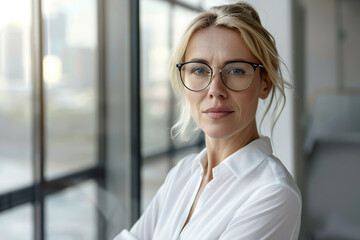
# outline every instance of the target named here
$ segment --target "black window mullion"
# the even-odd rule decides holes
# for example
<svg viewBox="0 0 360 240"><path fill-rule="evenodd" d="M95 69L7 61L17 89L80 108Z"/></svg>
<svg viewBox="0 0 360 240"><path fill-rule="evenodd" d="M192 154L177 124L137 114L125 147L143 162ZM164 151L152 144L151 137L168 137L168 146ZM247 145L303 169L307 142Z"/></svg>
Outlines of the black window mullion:
<svg viewBox="0 0 360 240"><path fill-rule="evenodd" d="M169 38L168 47L170 49L172 49L173 45L173 36L174 16L175 8L173 2L170 6L170 9L168 13L168 23L169 21L168 30L168 40ZM169 82L169 90L170 94L169 99L170 111L168 112L169 116L168 125L168 129L171 129L173 124L174 124L175 118L175 110L176 100L173 92L172 91L171 85ZM170 144L169 149L169 159L173 159L175 152L175 148L174 143L172 140L171 134L168 135L168 140Z"/></svg>
<svg viewBox="0 0 360 240"><path fill-rule="evenodd" d="M104 169L98 166L94 166L96 167L89 168L64 176L59 177L48 181L44 184L42 191L43 191L43 196L46 197L46 196L54 194L71 187L80 184L89 180L94 180L98 181L104 178Z"/></svg>
<svg viewBox="0 0 360 240"><path fill-rule="evenodd" d="M0 194L0 212L2 212L12 208L14 208L23 204L30 203L28 202L33 202L34 198L34 190L33 186L28 186L30 187L26 187L9 192L2 194Z"/></svg>
<svg viewBox="0 0 360 240"><path fill-rule="evenodd" d="M106 78L105 63L106 59L105 54L105 12L105 1L99 0L97 2L97 29L98 37L97 35L98 42L97 59L98 73L97 84L98 88L97 109L97 133L98 139L97 143L98 153L97 157L98 159L98 165L101 170L102 177L97 179L98 188L97 189L97 203L100 209L106 209L106 204L105 197L101 189L106 189L106 175L105 167L106 163L106 147L107 143L106 140L107 126L106 95ZM106 230L106 220L103 214L99 211L97 211L97 239L107 239ZM108 210L103 210L106 212Z"/></svg>
<svg viewBox="0 0 360 240"><path fill-rule="evenodd" d="M44 198L49 195L55 194L61 191L71 187L75 185L80 184L89 180L103 181L105 174L103 167L98 166L94 166L96 167L86 169L67 175L55 178L51 180L45 182L42 186L42 193ZM6 193L0 194L0 212L15 208L23 204L30 203L34 203L34 189L40 187L33 184L32 185L8 192Z"/></svg>
<svg viewBox="0 0 360 240"><path fill-rule="evenodd" d="M139 11L139 0L130 1L130 46L130 70L131 82L130 86L131 96L130 105L131 113L130 117L131 127L131 223L134 224L140 215L141 186L141 136L140 95L140 47L139 36L140 32Z"/></svg>
<svg viewBox="0 0 360 240"><path fill-rule="evenodd" d="M43 72L42 60L43 56L42 35L42 0L33 0L32 5L32 36L33 46L32 50L33 52L32 56L33 84L33 129L32 135L33 137L33 156L34 196L34 240L44 240L45 236L44 232L45 224L44 218L45 214L43 187L44 187L44 171L45 149L45 128L44 99Z"/></svg>

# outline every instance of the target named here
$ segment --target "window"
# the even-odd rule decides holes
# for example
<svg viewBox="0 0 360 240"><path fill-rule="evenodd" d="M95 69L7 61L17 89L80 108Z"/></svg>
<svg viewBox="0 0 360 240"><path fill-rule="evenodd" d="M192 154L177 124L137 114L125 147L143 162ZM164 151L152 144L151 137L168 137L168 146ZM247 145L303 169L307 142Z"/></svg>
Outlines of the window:
<svg viewBox="0 0 360 240"><path fill-rule="evenodd" d="M165 179L168 172L176 163L179 160L189 153L199 152L199 148L204 145L200 138L196 144L177 143L172 140L170 134L170 130L177 117L177 107L171 86L169 74L169 62L171 54L171 50L178 41L188 23L192 20L200 9L179 2L152 0L140 0L140 7L141 65L140 77L141 81L141 104L142 149L143 163L141 167L141 209L143 212Z"/></svg>
<svg viewBox="0 0 360 240"><path fill-rule="evenodd" d="M198 152L204 143L200 141L194 145L176 144L170 139L170 129L176 118L175 101L172 93L168 71L168 63L172 46L183 30L175 23L187 20L200 9L182 2L148 0L134 1L107 0L106 2L94 0L85 1L77 0L15 0L0 3L0 200L0 225L7 230L0 233L0 239L27 239L31 240L56 239L110 239L123 228L129 228L139 216L139 201L144 209L157 190L169 170L180 158L191 152ZM141 87L136 82L137 73L141 79ZM134 123L139 120L141 124L141 132ZM139 139L141 143L141 149L135 148ZM141 50L140 59L135 53ZM136 46L140 34L141 43ZM142 195L136 194L141 187ZM134 162L143 162L142 166Z"/></svg>
<svg viewBox="0 0 360 240"><path fill-rule="evenodd" d="M98 47L98 6L96 0L86 1L64 1L46 0L40 1L16 0L0 3L0 79L0 163L0 224L5 231L0 232L0 239L99 239L105 233L101 228L104 219L97 214L99 191L103 184L104 174L100 153L99 128L104 121L101 112L99 93L102 89L99 83L98 64L99 60ZM82 223L80 227L75 223Z"/></svg>

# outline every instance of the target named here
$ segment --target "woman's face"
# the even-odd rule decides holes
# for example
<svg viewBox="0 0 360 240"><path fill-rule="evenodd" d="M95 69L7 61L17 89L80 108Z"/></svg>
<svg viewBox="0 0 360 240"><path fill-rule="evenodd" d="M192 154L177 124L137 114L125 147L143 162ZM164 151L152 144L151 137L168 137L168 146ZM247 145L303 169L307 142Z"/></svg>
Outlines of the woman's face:
<svg viewBox="0 0 360 240"><path fill-rule="evenodd" d="M250 51L244 43L241 36L238 32L225 28L211 26L196 32L190 39L185 55L185 61L202 61L214 68L213 78L209 86L204 90L200 92L195 92L185 89L186 96L190 104L193 118L208 137L218 139L227 138L239 134L257 134L255 119L255 115L259 97L266 98L270 90L271 83L261 76L259 67L255 70L254 80L251 86L247 89L240 92L236 92L229 89L222 82L219 70L217 67L221 68L225 63L232 61L246 61L256 63L260 62ZM265 82L268 87L263 87Z"/></svg>

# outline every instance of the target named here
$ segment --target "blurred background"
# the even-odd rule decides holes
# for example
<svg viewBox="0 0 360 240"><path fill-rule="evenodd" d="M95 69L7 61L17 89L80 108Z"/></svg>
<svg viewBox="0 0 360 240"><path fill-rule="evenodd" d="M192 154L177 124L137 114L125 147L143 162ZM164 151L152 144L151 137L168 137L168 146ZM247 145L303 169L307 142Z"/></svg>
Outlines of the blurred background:
<svg viewBox="0 0 360 240"><path fill-rule="evenodd" d="M188 24L197 13L212 6L237 1L211 0L0 0L0 240L72 240L111 239L124 228L130 228L149 203L172 166L185 155L200 151L204 146L202 135L190 143L174 142L170 136L170 128L178 116L177 101L172 92L168 73L170 53ZM258 10L263 24L275 37L279 52L287 67L283 67L285 79L291 82L295 88L286 90L287 104L274 130L273 139L274 152L282 161L298 183L303 197L303 213L300 239L360 239L360 67L360 0L247 0ZM263 135L270 135L269 123L260 128ZM259 117L266 102L260 102Z"/></svg>

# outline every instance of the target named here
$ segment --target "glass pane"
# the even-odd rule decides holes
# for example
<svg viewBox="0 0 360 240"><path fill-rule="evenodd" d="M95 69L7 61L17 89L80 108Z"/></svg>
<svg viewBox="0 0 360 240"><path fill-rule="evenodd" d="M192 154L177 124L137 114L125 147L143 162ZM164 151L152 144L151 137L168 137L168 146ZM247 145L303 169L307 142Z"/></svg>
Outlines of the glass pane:
<svg viewBox="0 0 360 240"><path fill-rule="evenodd" d="M173 28L173 36L172 34L174 46L175 48L179 43L181 37L191 21L193 20L198 13L186 9L182 7L175 7L173 17L174 15ZM175 117L174 115L174 121L177 120L180 112L180 110L177 104L173 105ZM180 139L175 139L174 143L176 147L180 147L185 146L190 144L187 142L182 142L178 140Z"/></svg>
<svg viewBox="0 0 360 240"><path fill-rule="evenodd" d="M97 230L96 197L96 186L93 180L85 183L72 187L54 195L49 196L46 200L45 204L46 210L46 239L51 240L72 240L85 239L87 240L96 239Z"/></svg>
<svg viewBox="0 0 360 240"><path fill-rule="evenodd" d="M28 204L5 211L0 213L0 224L1 228L0 235L0 239L9 240L32 240L34 235L33 231L34 225L33 227L32 205Z"/></svg>
<svg viewBox="0 0 360 240"><path fill-rule="evenodd" d="M169 156L163 156L156 159L145 159L141 169L141 208L142 212L144 211L164 181L167 174L173 165Z"/></svg>
<svg viewBox="0 0 360 240"><path fill-rule="evenodd" d="M175 7L173 17L174 15L173 28L173 38L174 48L178 43L184 32L190 23L198 14L197 12L191 11L186 9L182 7Z"/></svg>
<svg viewBox="0 0 360 240"><path fill-rule="evenodd" d="M204 0L181 0L181 2L183 2L191 6L197 7L202 5Z"/></svg>
<svg viewBox="0 0 360 240"><path fill-rule="evenodd" d="M32 100L31 93L31 38L30 19L31 9L29 0L16 0L12 1L1 1L0 4L0 193L8 191L29 184L32 179L30 164L31 160L31 104Z"/></svg>
<svg viewBox="0 0 360 240"><path fill-rule="evenodd" d="M47 150L46 177L52 177L79 170L95 164L97 151L96 146L96 112L97 96L96 92L97 70L97 27L96 0L85 1L77 0L58 1L54 0L43 0L43 23L44 55L43 59L44 77L46 89L46 118Z"/></svg>
<svg viewBox="0 0 360 240"><path fill-rule="evenodd" d="M168 65L169 67L169 3L159 1L141 0L141 7L141 82L142 86L141 93L142 115L142 144L144 155L148 155L150 153L164 150L168 147L170 139L169 112L170 114L169 101L170 87Z"/></svg>

